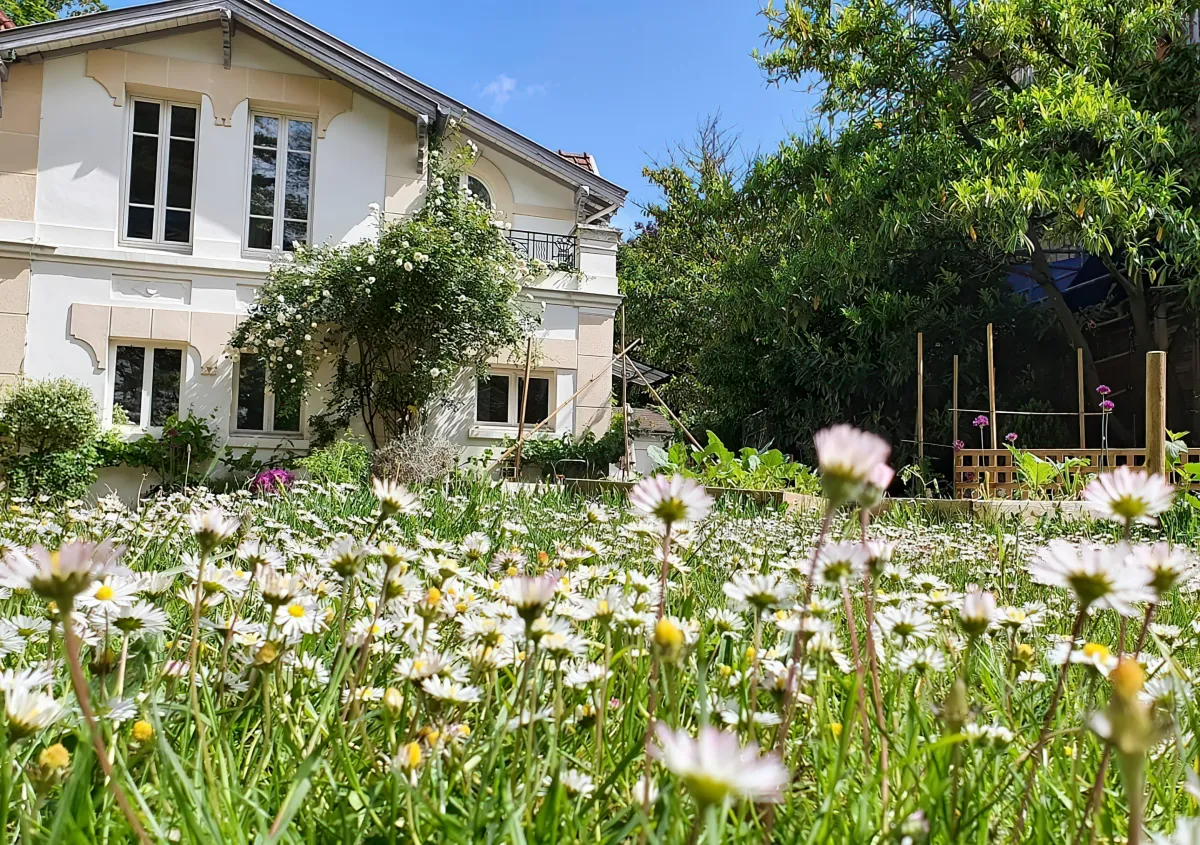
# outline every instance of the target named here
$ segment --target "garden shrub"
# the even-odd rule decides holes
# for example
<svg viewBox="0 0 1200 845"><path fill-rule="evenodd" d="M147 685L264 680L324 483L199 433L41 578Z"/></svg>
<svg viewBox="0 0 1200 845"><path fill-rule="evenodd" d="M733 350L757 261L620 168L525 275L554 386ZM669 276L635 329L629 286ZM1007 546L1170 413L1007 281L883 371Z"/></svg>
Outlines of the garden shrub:
<svg viewBox="0 0 1200 845"><path fill-rule="evenodd" d="M0 401L0 467L9 495L32 497L47 495L60 500L82 498L96 478L96 470L106 460L98 446L99 422L90 389L65 377L40 381L22 380L5 391Z"/></svg>
<svg viewBox="0 0 1200 845"><path fill-rule="evenodd" d="M367 483L371 462L371 455L363 444L343 438L316 450L298 461L298 466L306 471L310 480L319 484L332 484Z"/></svg>
<svg viewBox="0 0 1200 845"><path fill-rule="evenodd" d="M141 467L158 474L163 488L176 489L193 485L209 476L215 467L219 453L216 444L216 432L210 420L193 415L183 419L173 413L165 422L161 438L148 433L126 447L125 462L131 466Z"/></svg>
<svg viewBox="0 0 1200 845"><path fill-rule="evenodd" d="M539 467L545 474L550 475L558 469L578 470L578 465L558 467L565 461L584 461L584 476L591 478L602 477L607 474L610 465L620 460L624 454L624 427L622 414L614 414L608 430L598 439L591 430L577 436L567 433L557 438L532 438L524 442L522 449L522 464ZM631 425L630 432L631 438L637 435L637 425Z"/></svg>
<svg viewBox="0 0 1200 845"><path fill-rule="evenodd" d="M448 442L420 432L414 432L398 437L374 453L371 460L371 472L373 476L407 484L425 483L441 479L454 470L458 466L459 449Z"/></svg>

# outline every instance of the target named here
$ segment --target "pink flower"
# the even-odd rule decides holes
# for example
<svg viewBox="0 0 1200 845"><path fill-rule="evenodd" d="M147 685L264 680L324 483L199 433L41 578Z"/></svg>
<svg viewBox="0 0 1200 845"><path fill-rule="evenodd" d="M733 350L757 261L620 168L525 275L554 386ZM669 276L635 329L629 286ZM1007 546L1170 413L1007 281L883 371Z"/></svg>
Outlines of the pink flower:
<svg viewBox="0 0 1200 845"><path fill-rule="evenodd" d="M961 451L967 447L964 441L957 439L952 442L952 447L953 451L957 452Z"/></svg>
<svg viewBox="0 0 1200 845"><path fill-rule="evenodd" d="M1104 412L1111 412L1115 408L1115 404L1110 400L1106 399L1101 401L1099 405L1100 409Z"/></svg>
<svg viewBox="0 0 1200 845"><path fill-rule="evenodd" d="M1103 396L1108 396L1111 392L1111 388L1104 384L1100 384L1096 389L1097 393Z"/></svg>
<svg viewBox="0 0 1200 845"><path fill-rule="evenodd" d="M973 425L978 428L982 428L989 425L989 418L985 415L978 415L973 421Z"/></svg>
<svg viewBox="0 0 1200 845"><path fill-rule="evenodd" d="M1009 443L1015 443L1018 438L1018 436L1015 432L1011 432L1005 435L1005 441Z"/></svg>

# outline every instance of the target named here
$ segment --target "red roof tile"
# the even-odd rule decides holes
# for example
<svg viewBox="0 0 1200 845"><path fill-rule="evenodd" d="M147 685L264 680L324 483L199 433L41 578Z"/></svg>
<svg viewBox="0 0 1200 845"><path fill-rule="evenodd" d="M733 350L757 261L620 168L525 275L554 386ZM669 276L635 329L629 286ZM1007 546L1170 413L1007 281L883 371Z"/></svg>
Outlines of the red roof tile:
<svg viewBox="0 0 1200 845"><path fill-rule="evenodd" d="M599 175L599 171L593 156L586 152L568 152L560 149L557 154L564 159L596 175Z"/></svg>

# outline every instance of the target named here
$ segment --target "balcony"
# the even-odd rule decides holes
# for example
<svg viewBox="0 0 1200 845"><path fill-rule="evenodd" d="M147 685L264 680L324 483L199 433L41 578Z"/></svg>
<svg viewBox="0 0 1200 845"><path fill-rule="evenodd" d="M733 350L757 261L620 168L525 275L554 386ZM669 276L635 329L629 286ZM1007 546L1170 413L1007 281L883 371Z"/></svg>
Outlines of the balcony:
<svg viewBox="0 0 1200 845"><path fill-rule="evenodd" d="M552 268L562 269L567 268L574 269L577 265L577 238L573 235L565 235L519 230L509 230L504 233L506 238L518 253L531 260L539 260Z"/></svg>

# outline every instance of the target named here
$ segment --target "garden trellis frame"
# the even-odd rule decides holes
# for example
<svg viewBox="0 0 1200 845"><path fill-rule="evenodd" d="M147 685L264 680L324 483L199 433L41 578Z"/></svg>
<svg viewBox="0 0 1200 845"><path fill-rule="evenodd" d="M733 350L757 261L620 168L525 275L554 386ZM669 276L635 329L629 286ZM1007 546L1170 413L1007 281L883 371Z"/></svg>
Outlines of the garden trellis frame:
<svg viewBox="0 0 1200 845"><path fill-rule="evenodd" d="M1166 352L1156 351L1147 353L1145 435L1146 448L1113 450L1104 443L1100 449L1087 449L1086 418L1090 416L1105 417L1106 411L1086 411L1082 348L1076 348L1076 369L1078 409L1074 411L1022 411L997 409L993 323L986 326L988 409L959 408L959 355L952 357L952 445L930 444L954 450L953 489L956 498L966 498L978 486L965 487L961 484L966 476L982 473L985 488L995 473L998 490L1010 490L1015 487L1015 471L1008 451L998 446L997 417L1002 416L1075 416L1079 421L1079 449L1027 450L1038 456L1053 459L1084 458L1093 472L1109 471L1119 465L1144 466L1149 472L1162 474L1166 472ZM962 412L987 416L991 437L991 448L956 449L959 438L959 416ZM924 386L923 333L917 332L917 413L916 440L919 458L923 459L926 445L924 434Z"/></svg>

